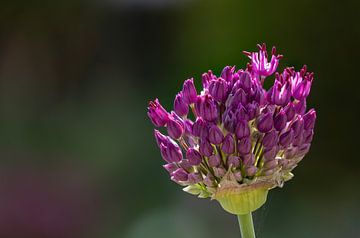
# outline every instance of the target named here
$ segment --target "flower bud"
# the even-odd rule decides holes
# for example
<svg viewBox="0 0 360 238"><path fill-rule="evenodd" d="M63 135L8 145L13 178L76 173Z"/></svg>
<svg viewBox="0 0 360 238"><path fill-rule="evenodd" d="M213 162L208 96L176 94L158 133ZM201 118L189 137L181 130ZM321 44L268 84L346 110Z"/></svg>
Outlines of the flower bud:
<svg viewBox="0 0 360 238"><path fill-rule="evenodd" d="M250 154L245 155L242 160L244 165L246 166L244 167L248 167L254 165L255 161L255 157L254 154L250 153Z"/></svg>
<svg viewBox="0 0 360 238"><path fill-rule="evenodd" d="M236 114L237 121L238 120L244 120L248 121L249 118L245 108L240 102L237 107Z"/></svg>
<svg viewBox="0 0 360 238"><path fill-rule="evenodd" d="M304 136L303 134L304 138L304 143L309 144L310 144L312 140L314 135L314 131L312 130L308 131L305 131Z"/></svg>
<svg viewBox="0 0 360 238"><path fill-rule="evenodd" d="M224 68L221 73L221 78L225 79L227 82L231 82L232 80L233 75L235 68L236 67L227 66L225 67Z"/></svg>
<svg viewBox="0 0 360 238"><path fill-rule="evenodd" d="M271 130L273 126L273 120L271 111L266 113L262 113L258 118L257 123L257 127L260 132L265 133Z"/></svg>
<svg viewBox="0 0 360 238"><path fill-rule="evenodd" d="M240 120L237 124L235 132L237 138L240 139L245 137L249 137L250 135L250 129L247 121L243 120Z"/></svg>
<svg viewBox="0 0 360 238"><path fill-rule="evenodd" d="M200 164L202 161L202 157L200 153L196 150L193 148L189 148L191 149L188 149L186 153L186 157L191 165L195 166L200 165Z"/></svg>
<svg viewBox="0 0 360 238"><path fill-rule="evenodd" d="M181 160L178 164L180 167L188 171L191 169L192 169L192 165L188 162L190 161L186 159L182 159L184 160Z"/></svg>
<svg viewBox="0 0 360 238"><path fill-rule="evenodd" d="M245 169L247 176L248 176L250 177L255 175L258 170L258 168L254 166L251 166Z"/></svg>
<svg viewBox="0 0 360 238"><path fill-rule="evenodd" d="M249 121L250 120L251 120L255 118L259 113L259 107L257 103L255 102L247 104L246 109Z"/></svg>
<svg viewBox="0 0 360 238"><path fill-rule="evenodd" d="M213 121L217 119L218 115L216 104L214 100L211 96L207 94L207 95L197 97L197 99L195 105L195 109L197 114L201 117L207 121Z"/></svg>
<svg viewBox="0 0 360 238"><path fill-rule="evenodd" d="M210 157L213 153L213 148L211 144L205 139L200 139L200 143L199 150L202 155Z"/></svg>
<svg viewBox="0 0 360 238"><path fill-rule="evenodd" d="M251 77L248 71L244 71L240 72L239 70L238 74L239 72L239 79L241 83L241 87L245 90L244 91L248 93L250 90L252 85L251 78Z"/></svg>
<svg viewBox="0 0 360 238"><path fill-rule="evenodd" d="M239 88L235 93L232 98L231 105L231 106L235 106L239 104L240 102L242 105L246 105L247 103L247 95L243 89L241 88Z"/></svg>
<svg viewBox="0 0 360 238"><path fill-rule="evenodd" d="M304 78L305 79L302 79L298 80L299 83L293 87L293 92L292 94L294 98L298 100L302 100L306 98L309 95L313 77L311 74L306 74ZM301 77L298 72L296 76Z"/></svg>
<svg viewBox="0 0 360 238"><path fill-rule="evenodd" d="M227 159L227 166L230 167L230 166L234 168L239 167L240 165L240 158L237 156L233 155L229 155Z"/></svg>
<svg viewBox="0 0 360 238"><path fill-rule="evenodd" d="M203 88L208 88L209 85L211 81L216 79L216 77L211 70L208 70L208 72L203 74L202 75L202 80Z"/></svg>
<svg viewBox="0 0 360 238"><path fill-rule="evenodd" d="M161 105L158 100L158 99L153 100L155 101L150 101L149 103L147 116L148 115L154 125L158 127L164 126L168 121L169 119L169 114Z"/></svg>
<svg viewBox="0 0 360 238"><path fill-rule="evenodd" d="M286 147L291 144L294 138L294 131L291 129L287 131L280 135L279 142L281 146Z"/></svg>
<svg viewBox="0 0 360 238"><path fill-rule="evenodd" d="M265 148L270 148L274 147L277 143L278 138L277 133L275 130L271 130L271 131L266 133L263 138L262 143Z"/></svg>
<svg viewBox="0 0 360 238"><path fill-rule="evenodd" d="M159 132L158 130L154 129L154 135L158 146L160 146L162 144L166 144L168 140L168 137Z"/></svg>
<svg viewBox="0 0 360 238"><path fill-rule="evenodd" d="M210 127L209 134L209 139L210 143L217 145L221 144L224 138L224 136L222 132L218 126L214 125Z"/></svg>
<svg viewBox="0 0 360 238"><path fill-rule="evenodd" d="M181 137L184 131L184 127L183 123L177 120L176 120L172 117L171 117L167 124L167 131L170 137L174 139L177 139Z"/></svg>
<svg viewBox="0 0 360 238"><path fill-rule="evenodd" d="M276 168L278 164L278 160L276 159L271 159L273 160L269 160L265 161L264 165L264 169L269 170Z"/></svg>
<svg viewBox="0 0 360 238"><path fill-rule="evenodd" d="M238 148L237 146L238 151L241 155L245 155L249 153L250 153L251 148L252 144L251 146L251 141L249 137L245 137L245 138L240 139L238 143Z"/></svg>
<svg viewBox="0 0 360 238"><path fill-rule="evenodd" d="M295 108L292 102L291 102L284 108L285 114L286 112L287 121L291 121L294 118L295 114Z"/></svg>
<svg viewBox="0 0 360 238"><path fill-rule="evenodd" d="M192 133L193 135L201 138L204 139L208 137L208 126L205 120L203 120L200 116L195 122L193 125L192 129Z"/></svg>
<svg viewBox="0 0 360 238"><path fill-rule="evenodd" d="M183 157L182 154L181 150L177 144L177 143L169 139L168 143L166 144L161 144L160 147L161 154L164 160L168 162L169 163L176 162L176 163L181 161Z"/></svg>
<svg viewBox="0 0 360 238"><path fill-rule="evenodd" d="M236 181L241 182L243 178L242 179L242 174L240 170L237 170L233 172L234 176L236 180Z"/></svg>
<svg viewBox="0 0 360 238"><path fill-rule="evenodd" d="M275 146L271 148L265 148L264 153L263 155L264 159L269 160L274 159L276 156L279 150L277 146Z"/></svg>
<svg viewBox="0 0 360 238"><path fill-rule="evenodd" d="M286 114L283 110L279 110L281 111L274 117L274 128L278 131L280 131L284 129L286 125L287 121Z"/></svg>
<svg viewBox="0 0 360 238"><path fill-rule="evenodd" d="M184 124L185 133L188 135L192 134L193 126L194 122L189 119L185 119L183 120Z"/></svg>
<svg viewBox="0 0 360 238"><path fill-rule="evenodd" d="M237 120L236 115L233 111L229 110L225 112L223 117L224 125L225 129L230 132L234 133L235 132L236 124Z"/></svg>
<svg viewBox="0 0 360 238"><path fill-rule="evenodd" d="M303 115L305 113L307 105L306 104L306 99L304 99L300 101L294 106L296 113Z"/></svg>
<svg viewBox="0 0 360 238"><path fill-rule="evenodd" d="M221 178L226 174L226 170L224 168L220 167L215 167L213 168L214 172L214 175L219 178Z"/></svg>
<svg viewBox="0 0 360 238"><path fill-rule="evenodd" d="M213 97L216 101L221 102L225 102L226 98L227 100L228 92L228 86L227 82L223 79L221 78L217 78L219 79L213 80L211 81L209 87L209 92Z"/></svg>
<svg viewBox="0 0 360 238"><path fill-rule="evenodd" d="M275 80L274 86L272 90L271 101L277 105L281 106L285 106L289 101L291 96L290 85L290 84L286 82L287 83L282 84L277 80Z"/></svg>
<svg viewBox="0 0 360 238"><path fill-rule="evenodd" d="M172 171L171 177L172 175L171 179L177 182L187 181L188 179L188 173L182 168L180 168L178 169L173 172Z"/></svg>
<svg viewBox="0 0 360 238"><path fill-rule="evenodd" d="M291 128L294 132L294 137L296 137L300 134L301 134L304 128L304 121L301 115L297 115L294 119L292 123L291 124Z"/></svg>
<svg viewBox="0 0 360 238"><path fill-rule="evenodd" d="M303 117L304 121L304 129L306 130L310 130L314 128L316 117L316 111L313 109L309 110Z"/></svg>
<svg viewBox="0 0 360 238"><path fill-rule="evenodd" d="M215 180L214 176L210 173L208 173L204 179L204 181L203 181L205 185L211 187L215 186Z"/></svg>
<svg viewBox="0 0 360 238"><path fill-rule="evenodd" d="M178 170L178 166L174 163L170 163L163 165L163 166L170 174L176 170L177 168Z"/></svg>
<svg viewBox="0 0 360 238"><path fill-rule="evenodd" d="M182 93L178 93L175 98L174 103L174 111L180 116L184 116L188 114L189 110L188 104L186 103L185 102L183 98Z"/></svg>
<svg viewBox="0 0 360 238"><path fill-rule="evenodd" d="M209 158L208 162L210 167L218 167L220 164L221 163L221 159L219 155L217 154L215 155L211 155Z"/></svg>
<svg viewBox="0 0 360 238"><path fill-rule="evenodd" d="M188 180L189 184L195 184L201 182L203 179L200 173L190 173L188 176Z"/></svg>
<svg viewBox="0 0 360 238"><path fill-rule="evenodd" d="M195 102L197 97L197 94L196 89L194 85L193 78L189 79L184 82L182 91L184 102L189 105Z"/></svg>
<svg viewBox="0 0 360 238"><path fill-rule="evenodd" d="M230 133L226 135L223 141L221 148L222 151L227 154L233 154L235 152L235 148L234 139L232 135L232 133L231 135Z"/></svg>

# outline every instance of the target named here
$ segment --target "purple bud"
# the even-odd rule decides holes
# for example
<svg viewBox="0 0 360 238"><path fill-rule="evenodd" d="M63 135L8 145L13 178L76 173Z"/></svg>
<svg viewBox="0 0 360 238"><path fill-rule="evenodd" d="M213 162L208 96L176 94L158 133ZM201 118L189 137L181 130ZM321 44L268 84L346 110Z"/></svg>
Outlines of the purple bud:
<svg viewBox="0 0 360 238"><path fill-rule="evenodd" d="M310 110L305 114L303 118L304 120L304 128L305 130L309 130L313 129L315 124L316 118L316 111L313 109Z"/></svg>
<svg viewBox="0 0 360 238"><path fill-rule="evenodd" d="M186 157L191 165L195 166L200 165L200 164L202 161L202 157L200 153L196 150L192 148L190 148L186 153Z"/></svg>
<svg viewBox="0 0 360 238"><path fill-rule="evenodd" d="M237 170L233 173L235 178L238 182L240 182L242 181L242 174L240 170Z"/></svg>
<svg viewBox="0 0 360 238"><path fill-rule="evenodd" d="M270 148L274 147L277 143L278 138L277 133L275 130L271 130L271 131L266 133L263 138L262 143L265 148Z"/></svg>
<svg viewBox="0 0 360 238"><path fill-rule="evenodd" d="M243 120L240 120L237 125L236 128L235 133L237 138L240 139L245 137L249 137L250 135L250 128L247 121Z"/></svg>
<svg viewBox="0 0 360 238"><path fill-rule="evenodd" d="M188 173L182 168L180 168L178 169L173 172L172 171L171 177L172 175L171 179L177 182L187 181L188 179Z"/></svg>
<svg viewBox="0 0 360 238"><path fill-rule="evenodd" d="M204 182L205 185L211 187L215 186L215 180L214 176L210 173L208 173L205 178L203 182Z"/></svg>
<svg viewBox="0 0 360 238"><path fill-rule="evenodd" d="M294 106L296 113L303 115L305 113L306 109L306 100L304 99L301 101L300 101Z"/></svg>
<svg viewBox="0 0 360 238"><path fill-rule="evenodd" d="M272 90L271 101L277 105L281 106L285 106L289 101L291 96L290 85L287 81L285 84L281 84L278 80L275 80L274 86Z"/></svg>
<svg viewBox="0 0 360 238"><path fill-rule="evenodd" d="M304 78L298 81L299 83L294 87L293 92L293 97L297 99L297 100L301 100L305 98L309 95L313 78L313 75L311 74L306 74ZM295 76L301 77L298 72L298 74Z"/></svg>
<svg viewBox="0 0 360 238"><path fill-rule="evenodd" d="M224 138L224 136L222 132L218 126L214 125L212 126L211 127L209 131L209 139L210 143L217 145L221 144Z"/></svg>
<svg viewBox="0 0 360 238"><path fill-rule="evenodd" d="M264 166L264 167L266 170L270 170L276 168L278 164L278 163L277 159L271 159L273 160L269 160L265 161Z"/></svg>
<svg viewBox="0 0 360 238"><path fill-rule="evenodd" d="M221 147L221 149L224 153L229 154L233 154L235 152L235 148L234 139L232 135L232 133L231 135L230 133L226 135L223 141L223 143Z"/></svg>
<svg viewBox="0 0 360 238"><path fill-rule="evenodd" d="M180 166L180 167L188 171L192 168L192 166L189 161L190 160L184 159L182 160L177 164Z"/></svg>
<svg viewBox="0 0 360 238"><path fill-rule="evenodd" d="M203 179L200 173L190 173L188 176L188 180L189 184L195 184L201 182Z"/></svg>
<svg viewBox="0 0 360 238"><path fill-rule="evenodd" d="M236 115L237 120L247 120L247 122L249 118L247 113L245 107L240 103L237 108Z"/></svg>
<svg viewBox="0 0 360 238"><path fill-rule="evenodd" d="M299 133L296 137L295 135L294 138L292 145L294 146L298 146L302 145L304 141L304 137L303 133Z"/></svg>
<svg viewBox="0 0 360 238"><path fill-rule="evenodd" d="M238 105L240 102L242 105L246 105L247 103L247 95L243 89L241 88L239 88L235 93L232 98L231 105L234 106Z"/></svg>
<svg viewBox="0 0 360 238"><path fill-rule="evenodd" d="M279 110L281 111L274 117L274 128L278 131L280 131L284 129L286 125L287 121L286 114L283 110Z"/></svg>
<svg viewBox="0 0 360 238"><path fill-rule="evenodd" d="M251 79L251 77L248 71L244 71L240 72L239 70L238 74L239 73L240 78L239 78L241 82L241 86L244 90L245 92L249 92L251 88L252 84Z"/></svg>
<svg viewBox="0 0 360 238"><path fill-rule="evenodd" d="M205 139L201 139L200 142L199 150L202 155L210 157L213 153L213 148L211 144Z"/></svg>
<svg viewBox="0 0 360 238"><path fill-rule="evenodd" d="M177 143L169 139L167 144L161 144L160 147L161 154L164 160L168 162L169 163L176 162L176 163L181 161L183 157L182 154L181 150L177 144Z"/></svg>
<svg viewBox="0 0 360 238"><path fill-rule="evenodd" d="M195 105L195 110L196 108L197 115L208 121L214 121L217 119L218 115L216 103L212 97L210 95L206 94L198 97L197 98Z"/></svg>
<svg viewBox="0 0 360 238"><path fill-rule="evenodd" d="M251 120L255 118L259 113L259 107L257 103L256 102L252 102L254 103L247 104L246 109L249 121L250 120Z"/></svg>
<svg viewBox="0 0 360 238"><path fill-rule="evenodd" d="M240 158L237 156L233 155L229 155L227 159L227 164L230 168L231 165L234 169L235 168L240 166Z"/></svg>
<svg viewBox="0 0 360 238"><path fill-rule="evenodd" d="M202 83L204 88L208 88L209 85L212 80L216 79L216 77L210 69L207 73L202 74Z"/></svg>
<svg viewBox="0 0 360 238"><path fill-rule="evenodd" d="M209 158L208 162L210 167L218 167L220 164L221 163L221 159L219 155L217 154L215 155L211 155Z"/></svg>
<svg viewBox="0 0 360 238"><path fill-rule="evenodd" d="M244 156L243 157L243 164L246 166L244 167L248 167L254 165L255 161L255 158L254 154L250 153L251 154L248 154Z"/></svg>
<svg viewBox="0 0 360 238"><path fill-rule="evenodd" d="M170 137L174 139L177 139L181 137L184 131L184 127L183 123L177 120L176 120L172 117L171 117L167 124L167 131Z"/></svg>
<svg viewBox="0 0 360 238"><path fill-rule="evenodd" d="M189 135L190 134L192 134L193 126L194 123L189 119L185 119L183 120L184 124L185 133Z"/></svg>
<svg viewBox="0 0 360 238"><path fill-rule="evenodd" d="M197 94L196 89L194 85L193 78L192 78L190 79L189 79L184 82L182 91L183 97L184 102L189 105L195 102L197 97Z"/></svg>
<svg viewBox="0 0 360 238"><path fill-rule="evenodd" d="M203 138L203 139L208 137L208 126L206 122L200 117L199 116L193 125L192 132L193 135L198 137Z"/></svg>
<svg viewBox="0 0 360 238"><path fill-rule="evenodd" d="M182 94L181 92L177 94L174 101L174 111L180 116L184 116L188 114L189 110L188 104L186 103L185 102L183 98Z"/></svg>
<svg viewBox="0 0 360 238"><path fill-rule="evenodd" d="M226 130L233 133L235 132L236 124L237 120L236 115L233 111L229 110L224 113L223 120L224 126Z"/></svg>
<svg viewBox="0 0 360 238"><path fill-rule="evenodd" d="M258 168L254 166L253 166L246 168L246 172L247 176L251 176L250 177L255 175L258 170Z"/></svg>
<svg viewBox="0 0 360 238"><path fill-rule="evenodd" d="M226 174L226 170L224 168L220 167L215 167L213 168L214 172L214 175L217 177L221 178Z"/></svg>
<svg viewBox="0 0 360 238"><path fill-rule="evenodd" d="M241 155L245 155L249 153L250 153L251 148L252 144L251 146L251 141L249 137L245 137L245 138L240 139L238 143L238 151Z"/></svg>
<svg viewBox="0 0 360 238"><path fill-rule="evenodd" d="M304 126L304 121L301 115L297 115L294 119L291 124L291 128L294 132L294 137L296 137L300 134L302 133Z"/></svg>
<svg viewBox="0 0 360 238"><path fill-rule="evenodd" d="M275 147L269 148L264 150L264 154L263 157L267 160L274 159L276 156L279 150L277 146L273 146Z"/></svg>
<svg viewBox="0 0 360 238"><path fill-rule="evenodd" d="M295 114L295 108L292 102L291 102L284 108L285 114L286 112L287 121L291 121L294 118Z"/></svg>
<svg viewBox="0 0 360 238"><path fill-rule="evenodd" d="M217 78L219 79L213 80L211 81L209 87L209 92L213 97L216 101L221 102L225 102L226 98L227 100L228 92L228 86L227 82L223 79L221 78Z"/></svg>
<svg viewBox="0 0 360 238"><path fill-rule="evenodd" d="M177 168L178 170L178 166L174 163L170 163L163 165L163 166L170 174L176 170Z"/></svg>
<svg viewBox="0 0 360 238"><path fill-rule="evenodd" d="M227 82L231 82L232 81L232 77L235 69L235 67L227 66L222 70L221 75L221 77L227 81Z"/></svg>
<svg viewBox="0 0 360 238"><path fill-rule="evenodd" d="M280 135L279 141L280 145L283 145L281 146L286 147L291 144L294 138L294 133L292 129L289 130Z"/></svg>
<svg viewBox="0 0 360 238"><path fill-rule="evenodd" d="M154 125L158 127L164 126L168 121L169 119L169 114L161 105L158 100L158 99L153 100L155 101L150 101L149 103L147 115L151 120Z"/></svg>
<svg viewBox="0 0 360 238"><path fill-rule="evenodd" d="M158 130L154 129L154 135L158 146L162 145L160 144L164 144L168 143L168 137L159 132Z"/></svg>
<svg viewBox="0 0 360 238"><path fill-rule="evenodd" d="M271 130L273 126L273 122L272 113L270 112L266 113L261 113L257 120L257 127L260 132L265 133Z"/></svg>
<svg viewBox="0 0 360 238"><path fill-rule="evenodd" d="M304 143L310 144L312 140L314 135L314 131L312 130L308 131L305 131L304 136Z"/></svg>

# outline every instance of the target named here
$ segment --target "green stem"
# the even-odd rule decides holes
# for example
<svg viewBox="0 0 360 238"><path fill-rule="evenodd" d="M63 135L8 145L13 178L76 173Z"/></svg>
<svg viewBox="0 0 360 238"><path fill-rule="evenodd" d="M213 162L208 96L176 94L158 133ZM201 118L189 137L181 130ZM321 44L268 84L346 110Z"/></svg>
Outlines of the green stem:
<svg viewBox="0 0 360 238"><path fill-rule="evenodd" d="M243 215L237 215L240 228L241 236L243 238L255 238L255 234L253 222L252 217L251 211L250 213Z"/></svg>

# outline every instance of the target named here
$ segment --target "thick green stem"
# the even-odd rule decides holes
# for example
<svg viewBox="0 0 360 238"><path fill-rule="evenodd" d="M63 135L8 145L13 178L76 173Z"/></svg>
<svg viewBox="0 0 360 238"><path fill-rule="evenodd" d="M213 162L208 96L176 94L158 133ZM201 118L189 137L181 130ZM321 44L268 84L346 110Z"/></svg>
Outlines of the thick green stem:
<svg viewBox="0 0 360 238"><path fill-rule="evenodd" d="M251 211L250 213L243 215L237 215L240 228L241 236L243 238L255 238L255 234L252 217Z"/></svg>

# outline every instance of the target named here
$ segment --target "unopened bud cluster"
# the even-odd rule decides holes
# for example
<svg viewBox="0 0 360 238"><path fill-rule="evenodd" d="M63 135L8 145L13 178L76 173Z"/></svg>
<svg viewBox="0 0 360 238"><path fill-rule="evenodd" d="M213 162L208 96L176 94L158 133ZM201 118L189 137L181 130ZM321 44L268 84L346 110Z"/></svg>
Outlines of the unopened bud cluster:
<svg viewBox="0 0 360 238"><path fill-rule="evenodd" d="M305 65L298 73L294 68L285 68L282 73L275 72L282 56L277 54L274 47L269 58L265 45L258 45L259 52L243 52L251 60L245 70L227 66L223 69L219 77L208 71L202 75L203 90L198 93L196 89L192 78L185 81L181 92L176 95L174 102L174 110L170 112L163 108L157 98L149 103L148 116L156 127L166 127L168 136L162 134L159 130L155 130L155 137L162 156L166 163L164 167L169 173L172 180L181 185L187 186L186 191L204 197L211 197L221 186L221 182L225 175L230 175L239 185L265 182L272 187L281 186L294 175L290 173L302 159L309 150L313 135L316 116L315 109L306 110L306 99L309 94L313 78L313 73L308 73ZM264 89L263 85L265 78L273 75L275 79L273 86L269 89Z"/></svg>

